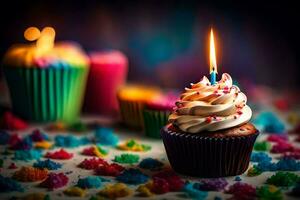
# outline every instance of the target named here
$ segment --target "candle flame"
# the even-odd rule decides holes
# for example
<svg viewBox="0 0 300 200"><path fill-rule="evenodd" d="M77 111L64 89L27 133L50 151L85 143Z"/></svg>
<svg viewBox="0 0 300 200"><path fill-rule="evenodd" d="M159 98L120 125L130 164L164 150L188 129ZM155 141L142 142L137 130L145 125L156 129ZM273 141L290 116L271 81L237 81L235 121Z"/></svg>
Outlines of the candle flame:
<svg viewBox="0 0 300 200"><path fill-rule="evenodd" d="M217 68L216 55L215 44L213 30L211 27L210 36L210 72L211 74L214 70L215 73L217 73Z"/></svg>

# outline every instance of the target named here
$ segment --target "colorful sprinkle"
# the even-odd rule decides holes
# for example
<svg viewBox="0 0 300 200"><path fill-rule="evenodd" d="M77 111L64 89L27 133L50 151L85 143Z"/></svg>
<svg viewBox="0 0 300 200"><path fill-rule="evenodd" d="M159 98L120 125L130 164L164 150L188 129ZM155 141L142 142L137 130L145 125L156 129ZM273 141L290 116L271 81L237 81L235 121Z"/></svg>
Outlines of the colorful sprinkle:
<svg viewBox="0 0 300 200"><path fill-rule="evenodd" d="M267 141L278 143L285 142L289 141L288 140L288 136L284 134L282 135L278 135L272 134L267 137Z"/></svg>
<svg viewBox="0 0 300 200"><path fill-rule="evenodd" d="M6 177L5 177L0 174L0 191L1 193L6 192L16 191L23 192L24 190L20 183L10 178Z"/></svg>
<svg viewBox="0 0 300 200"><path fill-rule="evenodd" d="M139 192L138 196L145 197L150 197L154 195L154 194L151 190L151 189L153 186L153 181L151 181L147 183L139 186L137 189L138 194Z"/></svg>
<svg viewBox="0 0 300 200"><path fill-rule="evenodd" d="M271 176L271 177L267 179L266 183L281 187L289 187L295 185L299 180L300 182L300 177L297 175L293 173L287 172L275 172L277 173Z"/></svg>
<svg viewBox="0 0 300 200"><path fill-rule="evenodd" d="M19 150L14 152L14 155L13 159L16 160L21 160L25 161L36 160L40 159L42 155L41 152L42 151L36 150Z"/></svg>
<svg viewBox="0 0 300 200"><path fill-rule="evenodd" d="M33 145L32 141L30 137L26 137L22 139L17 141L16 139L15 141L11 146L10 144L10 149L17 150L28 150L32 149Z"/></svg>
<svg viewBox="0 0 300 200"><path fill-rule="evenodd" d="M88 159L84 159L78 166L81 168L89 170L98 168L101 165L107 164L107 162L101 158L92 158Z"/></svg>
<svg viewBox="0 0 300 200"><path fill-rule="evenodd" d="M120 155L116 155L113 161L118 163L129 164L133 164L138 162L140 157L138 156L140 155L130 154L122 154Z"/></svg>
<svg viewBox="0 0 300 200"><path fill-rule="evenodd" d="M194 184L190 183L187 183L184 187L183 191L185 192L188 197L193 199L202 200L206 199L207 195L208 197L208 193L207 191L203 191L199 190L194 187Z"/></svg>
<svg viewBox="0 0 300 200"><path fill-rule="evenodd" d="M233 195L233 199L245 199L249 200L251 199L255 199L256 195L256 189L252 185L245 183L239 182L237 182L235 183L229 187L229 189L225 192Z"/></svg>
<svg viewBox="0 0 300 200"><path fill-rule="evenodd" d="M105 185L104 189L100 190L98 194L101 196L102 196L106 197L110 199L114 199L128 196L132 194L134 192L131 189L126 186L126 184L121 183L118 183L114 184L109 184Z"/></svg>
<svg viewBox="0 0 300 200"><path fill-rule="evenodd" d="M42 169L31 167L22 167L22 168L15 172L14 171L13 178L14 179L23 182L33 182L43 180L47 177L48 173L48 170L46 169Z"/></svg>
<svg viewBox="0 0 300 200"><path fill-rule="evenodd" d="M73 186L65 190L64 191L63 193L68 196L83 197L85 197L86 193L86 190L79 187Z"/></svg>
<svg viewBox="0 0 300 200"><path fill-rule="evenodd" d="M33 142L40 142L46 140L50 140L47 134L46 134L42 132L38 129L34 129L36 130L33 130L31 134L29 136Z"/></svg>
<svg viewBox="0 0 300 200"><path fill-rule="evenodd" d="M247 172L247 176L252 177L260 175L260 174L263 172L256 167L252 167L250 168L249 168Z"/></svg>
<svg viewBox="0 0 300 200"><path fill-rule="evenodd" d="M34 143L34 147L38 149L50 149L53 145L53 143L45 140L43 141L42 141Z"/></svg>
<svg viewBox="0 0 300 200"><path fill-rule="evenodd" d="M105 176L112 176L114 177L120 175L122 171L124 171L125 168L122 166L115 163L110 164L106 163L107 164L103 164L99 166L95 169L95 173L96 175Z"/></svg>
<svg viewBox="0 0 300 200"><path fill-rule="evenodd" d="M53 152L49 152L44 156L47 158L53 159L66 160L70 159L74 156L73 155L72 153L69 153L63 149L58 150Z"/></svg>
<svg viewBox="0 0 300 200"><path fill-rule="evenodd" d="M56 189L65 186L67 184L69 179L68 178L65 174L61 173L50 173L44 181L40 183L40 186L43 187L47 188L53 190L51 189Z"/></svg>
<svg viewBox="0 0 300 200"><path fill-rule="evenodd" d="M251 155L250 161L251 160L253 162L270 162L272 159L269 155L263 152L260 152L256 153L258 152L253 152Z"/></svg>
<svg viewBox="0 0 300 200"><path fill-rule="evenodd" d="M84 137L78 138L72 135L62 136L63 135L59 135L55 137L55 145L59 147L63 147L72 148L76 147L90 143L89 139L86 137Z"/></svg>
<svg viewBox="0 0 300 200"><path fill-rule="evenodd" d="M271 153L281 153L292 152L296 151L295 147L291 144L286 142L280 142L280 143L273 145L272 150L271 148Z"/></svg>
<svg viewBox="0 0 300 200"><path fill-rule="evenodd" d="M199 182L194 184L194 188L199 189L197 190L208 191L220 191L224 189L228 184L228 182L223 178L216 178L214 179L204 179Z"/></svg>
<svg viewBox="0 0 300 200"><path fill-rule="evenodd" d="M136 141L132 139L125 142L125 143L118 146L118 149L122 150L131 151L143 152L151 150L151 146L145 144L141 144Z"/></svg>
<svg viewBox="0 0 300 200"><path fill-rule="evenodd" d="M271 112L261 112L253 121L253 122L258 129L262 132L275 133L283 133L285 129L284 123L283 123L275 113Z"/></svg>
<svg viewBox="0 0 300 200"><path fill-rule="evenodd" d="M147 169L152 171L161 169L162 168L164 164L156 159L150 158L146 158L144 159L139 163L139 167L143 169Z"/></svg>
<svg viewBox="0 0 300 200"><path fill-rule="evenodd" d="M97 177L90 176L88 177L79 179L77 183L77 186L84 189L97 188L99 188L101 186L102 182L101 178Z"/></svg>
<svg viewBox="0 0 300 200"><path fill-rule="evenodd" d="M184 186L184 182L174 171L170 170L166 170L159 172L153 175L153 179L156 178L164 179L169 183L170 191L177 191L181 190Z"/></svg>
<svg viewBox="0 0 300 200"><path fill-rule="evenodd" d="M277 163L276 162L277 170L288 171L300 171L300 162L297 162L295 159L291 158L282 158L284 159L280 159Z"/></svg>
<svg viewBox="0 0 300 200"><path fill-rule="evenodd" d="M101 145L105 145L116 146L117 145L119 141L119 137L115 134L114 133L113 129L109 128L108 128L101 127L97 128L94 135L95 138L95 142L101 144Z"/></svg>
<svg viewBox="0 0 300 200"><path fill-rule="evenodd" d="M264 186L257 188L257 190L256 192L259 199L268 200L281 200L283 199L283 195L280 189L273 185L264 185Z"/></svg>
<svg viewBox="0 0 300 200"><path fill-rule="evenodd" d="M121 174L116 177L116 180L124 183L131 184L135 184L133 185L140 184L144 183L148 181L149 177L141 172L140 170L131 168L129 169L124 170Z"/></svg>
<svg viewBox="0 0 300 200"><path fill-rule="evenodd" d="M51 159L46 159L48 160L40 161L40 160L33 164L33 167L38 168L45 168L49 170L56 170L62 167L62 164L49 160Z"/></svg>
<svg viewBox="0 0 300 200"><path fill-rule="evenodd" d="M257 151L269 151L271 149L271 145L270 143L266 141L261 141L263 142L255 142L254 146L254 150Z"/></svg>
<svg viewBox="0 0 300 200"><path fill-rule="evenodd" d="M98 145L99 146L94 145L94 146L86 148L82 151L83 156L84 155L91 156L95 156L100 157L98 158L105 157L107 154L108 156L109 151L108 150L103 148Z"/></svg>
<svg viewBox="0 0 300 200"><path fill-rule="evenodd" d="M234 180L235 181L241 181L242 179L238 176L236 176Z"/></svg>
<svg viewBox="0 0 300 200"><path fill-rule="evenodd" d="M14 162L13 162L9 165L8 169L17 169L18 168Z"/></svg>

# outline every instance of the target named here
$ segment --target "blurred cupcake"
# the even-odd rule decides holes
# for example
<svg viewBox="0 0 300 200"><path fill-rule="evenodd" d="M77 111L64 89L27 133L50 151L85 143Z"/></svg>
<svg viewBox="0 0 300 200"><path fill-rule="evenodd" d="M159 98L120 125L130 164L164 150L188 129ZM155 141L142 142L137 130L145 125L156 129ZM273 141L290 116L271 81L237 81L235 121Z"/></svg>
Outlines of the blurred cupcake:
<svg viewBox="0 0 300 200"><path fill-rule="evenodd" d="M120 111L122 119L125 125L129 126L130 127L139 129L143 127L143 111L145 106L148 101L150 101L160 95L160 91L158 89L144 86L136 85L130 85L122 87L118 92L117 97L117 98L119 102Z"/></svg>
<svg viewBox="0 0 300 200"><path fill-rule="evenodd" d="M169 93L162 95L161 95L156 98L152 100L147 102L145 108L143 112L143 116L145 132L146 136L154 138L161 138L160 133L160 129L167 124L168 118L174 107L176 100L178 100L179 95L175 94L177 93L171 92L173 93Z"/></svg>
<svg viewBox="0 0 300 200"><path fill-rule="evenodd" d="M78 44L67 42L54 44L55 32L53 28L47 27L40 32L37 28L30 28L25 31L25 38L31 41L37 40L36 44L25 44L12 46L7 52L3 61L4 72L8 85L12 103L13 111L20 116L26 119L39 122L54 121L73 122L77 120L80 114L89 66L89 62L87 57Z"/></svg>
<svg viewBox="0 0 300 200"><path fill-rule="evenodd" d="M118 89L125 84L128 70L128 61L126 56L122 52L114 50L109 51L94 52L90 54L90 70L88 78L86 94L85 97L84 110L89 113L99 114L111 116L115 117L118 113L118 102L116 96Z"/></svg>
<svg viewBox="0 0 300 200"><path fill-rule="evenodd" d="M182 94L180 99L176 104L176 108L169 118L170 123L161 130L161 134L167 154L168 158L173 169L179 173L187 175L205 177L217 177L232 176L240 174L247 170L253 146L259 131L249 122L252 114L250 107L246 105L247 98L240 90L237 86L232 85L232 78L227 74L223 74L221 80L213 86L206 77L196 84L192 84L191 88L186 88L186 91Z"/></svg>

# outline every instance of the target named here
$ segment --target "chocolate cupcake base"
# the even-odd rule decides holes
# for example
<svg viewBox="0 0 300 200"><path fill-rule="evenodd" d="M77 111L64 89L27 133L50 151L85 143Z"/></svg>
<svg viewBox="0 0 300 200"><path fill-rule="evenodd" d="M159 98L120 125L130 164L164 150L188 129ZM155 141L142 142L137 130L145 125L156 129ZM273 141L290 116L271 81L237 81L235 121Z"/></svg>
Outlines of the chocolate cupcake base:
<svg viewBox="0 0 300 200"><path fill-rule="evenodd" d="M248 123L239 127L236 127L220 131L212 132L213 133L207 132L199 134L192 134L179 131L179 129L170 124L161 129L161 134L169 161L173 169L180 174L207 178L232 176L239 175L246 171L248 167L254 143L259 133L254 126Z"/></svg>

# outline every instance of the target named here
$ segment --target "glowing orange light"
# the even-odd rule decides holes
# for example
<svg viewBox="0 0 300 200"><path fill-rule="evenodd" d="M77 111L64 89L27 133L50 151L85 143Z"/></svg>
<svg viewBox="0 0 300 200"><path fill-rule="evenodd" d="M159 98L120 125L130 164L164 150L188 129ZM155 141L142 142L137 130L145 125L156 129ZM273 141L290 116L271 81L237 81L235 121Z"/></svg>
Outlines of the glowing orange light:
<svg viewBox="0 0 300 200"><path fill-rule="evenodd" d="M55 30L51 27L46 27L42 30L41 34L36 43L37 47L37 49L41 52L45 52L51 50L54 46L55 34Z"/></svg>
<svg viewBox="0 0 300 200"><path fill-rule="evenodd" d="M26 29L24 33L24 36L26 40L31 41L37 40L40 36L40 34L41 34L39 29L35 27L30 27Z"/></svg>
<svg viewBox="0 0 300 200"><path fill-rule="evenodd" d="M210 36L210 72L211 74L214 70L215 73L217 73L217 68L216 55L215 44L213 30L211 27Z"/></svg>

